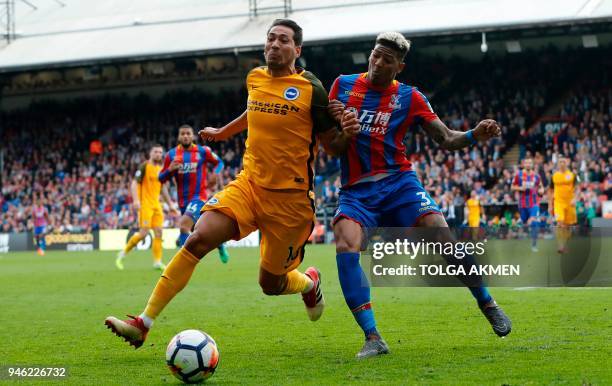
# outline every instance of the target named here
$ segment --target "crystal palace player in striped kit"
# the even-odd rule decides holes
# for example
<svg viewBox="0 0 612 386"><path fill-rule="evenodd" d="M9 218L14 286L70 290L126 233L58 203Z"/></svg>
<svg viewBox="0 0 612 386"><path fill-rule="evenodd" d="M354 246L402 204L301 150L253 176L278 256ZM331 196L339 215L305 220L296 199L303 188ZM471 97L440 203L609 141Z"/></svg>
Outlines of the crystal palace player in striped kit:
<svg viewBox="0 0 612 386"><path fill-rule="evenodd" d="M178 203L182 216L179 221L180 233L177 243L179 247L183 246L200 216L201 210L207 200L207 165L212 165L214 174L219 174L222 170L224 165L222 160L208 147L194 144L194 129L189 125L181 125L179 129L178 139L179 145L169 151L166 155L163 168L158 177L160 182L164 183L173 178L177 186ZM230 259L225 247L222 243L218 248L221 261L225 263Z"/></svg>
<svg viewBox="0 0 612 386"><path fill-rule="evenodd" d="M49 215L46 207L43 205L42 198L37 201L35 199L32 209L32 213L34 224L34 236L36 243L37 249L37 253L41 256L45 254L46 244L45 239L46 227L49 221Z"/></svg>
<svg viewBox="0 0 612 386"><path fill-rule="evenodd" d="M513 180L512 187L512 191L519 191L519 199L518 204L521 220L524 225L530 227L530 233L532 241L532 251L537 252L537 246L538 226L540 213L539 202L539 196L544 193L544 189L542 181L539 174L534 171L533 159L526 157L523 161L523 170L518 171Z"/></svg>
<svg viewBox="0 0 612 386"><path fill-rule="evenodd" d="M330 93L330 112L344 127L355 124L360 133L347 141L348 149L341 162L343 186L339 196L339 205L334 221L339 279L348 306L365 334L366 342L356 357L365 358L389 352L388 347L377 330L370 300L370 290L359 262L359 253L362 243L362 232L368 228L383 227L440 227L438 241L453 241L445 220L438 207L420 183L405 153L404 136L414 125L420 125L442 147L449 150L459 149L500 135L501 130L494 120L483 120L473 130L462 132L449 130L433 111L424 95L415 88L396 81L395 77L406 66L403 62L411 44L400 34L393 31L379 35L369 58L368 73L340 76L335 80ZM510 332L511 322L478 279L476 284L468 284L465 278L460 278L470 289L481 310L491 324L497 336L505 336ZM453 256L444 256L449 261Z"/></svg>

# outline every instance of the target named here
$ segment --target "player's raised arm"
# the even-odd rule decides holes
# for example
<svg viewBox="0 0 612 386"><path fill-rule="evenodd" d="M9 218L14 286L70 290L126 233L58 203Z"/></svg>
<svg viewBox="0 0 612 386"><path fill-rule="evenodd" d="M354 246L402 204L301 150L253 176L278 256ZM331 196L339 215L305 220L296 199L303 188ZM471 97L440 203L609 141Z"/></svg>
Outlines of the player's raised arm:
<svg viewBox="0 0 612 386"><path fill-rule="evenodd" d="M449 150L457 150L479 142L484 142L494 137L499 137L501 134L501 129L495 120L487 119L480 121L475 128L466 132L451 130L444 124L434 112L426 97L415 88L413 92L411 111L415 116L415 120L420 123L429 136L444 149Z"/></svg>
<svg viewBox="0 0 612 386"><path fill-rule="evenodd" d="M487 119L480 121L474 129L464 132L451 130L438 118L434 120L423 124L425 131L443 148L447 150L457 150L479 142L484 142L494 137L499 137L501 134L501 129L495 120Z"/></svg>
<svg viewBox="0 0 612 386"><path fill-rule="evenodd" d="M214 141L222 141L227 139L247 129L248 128L247 115L246 109L241 115L226 125L221 128L206 127L198 132L198 134L203 140Z"/></svg>

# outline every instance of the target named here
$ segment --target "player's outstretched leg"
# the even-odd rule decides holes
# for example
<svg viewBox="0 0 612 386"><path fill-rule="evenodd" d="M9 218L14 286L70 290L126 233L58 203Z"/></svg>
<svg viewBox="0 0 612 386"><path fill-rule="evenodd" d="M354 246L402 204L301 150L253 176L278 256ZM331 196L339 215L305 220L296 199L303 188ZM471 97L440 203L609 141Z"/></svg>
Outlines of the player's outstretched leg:
<svg viewBox="0 0 612 386"><path fill-rule="evenodd" d="M334 227L336 242L337 257L336 255L339 279L346 303L365 336L365 342L362 348L355 356L359 359L363 359L378 355L390 353L388 346L377 330L370 299L370 287L359 261L359 250L361 242L361 228L359 224L347 219L340 219Z"/></svg>
<svg viewBox="0 0 612 386"><path fill-rule="evenodd" d="M512 324L510 319L492 297L483 282L481 277L476 278L473 276L468 277L459 275L456 277L467 286L475 299L481 311L485 316L498 336L503 337L507 335L511 332ZM434 227L441 228L439 232L436 232L437 241L442 242L454 242L456 241L444 219L441 214L432 214L421 218L416 225L423 227ZM475 262L474 256L468 255L460 260L451 255L444 256L448 264L466 266L466 273Z"/></svg>
<svg viewBox="0 0 612 386"><path fill-rule="evenodd" d="M105 325L136 348L142 346L149 330L157 317L171 300L185 287L201 258L222 243L233 237L237 232L237 224L233 219L217 211L210 211L203 214L207 221L199 221L184 247L180 249L172 259L162 274L155 287L150 297L144 312L137 317L131 317L125 321L112 316L106 318Z"/></svg>
<svg viewBox="0 0 612 386"><path fill-rule="evenodd" d="M317 321L321 316L324 310L325 302L320 283L320 272L314 267L308 267L304 274L295 269L280 275L270 273L262 267L260 267L259 283L264 293L272 296L276 295L301 294L310 320Z"/></svg>

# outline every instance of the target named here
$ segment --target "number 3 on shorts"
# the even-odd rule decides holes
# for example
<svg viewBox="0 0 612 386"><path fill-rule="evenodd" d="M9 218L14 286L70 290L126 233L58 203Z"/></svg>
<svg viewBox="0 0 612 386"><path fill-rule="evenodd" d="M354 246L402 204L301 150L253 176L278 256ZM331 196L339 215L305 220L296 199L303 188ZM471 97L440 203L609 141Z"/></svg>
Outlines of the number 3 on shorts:
<svg viewBox="0 0 612 386"><path fill-rule="evenodd" d="M431 204L431 201L428 196L426 192L424 192L420 191L422 192L417 192L417 194L422 200L421 205L422 207L427 206Z"/></svg>

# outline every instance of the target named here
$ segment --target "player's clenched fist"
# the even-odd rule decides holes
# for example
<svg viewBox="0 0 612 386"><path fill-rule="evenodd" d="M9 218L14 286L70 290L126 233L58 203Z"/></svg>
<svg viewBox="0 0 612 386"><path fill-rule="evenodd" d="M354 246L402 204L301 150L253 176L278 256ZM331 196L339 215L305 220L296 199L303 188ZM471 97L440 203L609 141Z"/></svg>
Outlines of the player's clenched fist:
<svg viewBox="0 0 612 386"><path fill-rule="evenodd" d="M491 138L495 137L499 137L501 134L501 128L495 120L490 119L486 119L479 122L475 128L473 132L474 139L478 141L485 141Z"/></svg>
<svg viewBox="0 0 612 386"><path fill-rule="evenodd" d="M344 111L345 105L341 102L335 99L333 99L329 101L328 107L328 111L331 116L338 122L342 122L341 121Z"/></svg>
<svg viewBox="0 0 612 386"><path fill-rule="evenodd" d="M341 120L341 125L342 131L347 137L352 137L358 134L360 130L360 125L356 115L354 111L345 110L342 115Z"/></svg>
<svg viewBox="0 0 612 386"><path fill-rule="evenodd" d="M181 167L182 162L179 161L175 159L170 164L168 169L170 170L168 171L175 171Z"/></svg>
<svg viewBox="0 0 612 386"><path fill-rule="evenodd" d="M222 136L221 135L221 129L217 128L209 127L205 127L205 128L199 131L198 134L203 140L212 141L216 141L223 140Z"/></svg>

